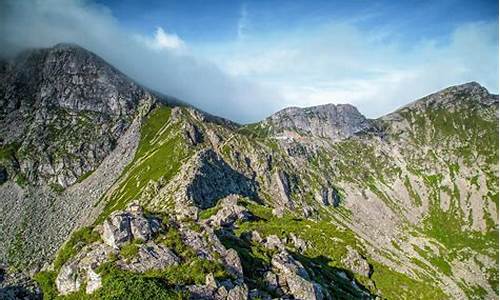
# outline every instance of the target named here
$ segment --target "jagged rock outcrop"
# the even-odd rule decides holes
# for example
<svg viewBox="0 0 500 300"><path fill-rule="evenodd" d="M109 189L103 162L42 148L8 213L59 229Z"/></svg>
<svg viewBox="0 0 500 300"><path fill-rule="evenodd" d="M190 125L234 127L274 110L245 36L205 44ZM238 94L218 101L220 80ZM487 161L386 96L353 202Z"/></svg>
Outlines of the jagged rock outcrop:
<svg viewBox="0 0 500 300"><path fill-rule="evenodd" d="M149 224L154 220L153 224L160 224L160 220L144 217L142 208L137 203L131 203L126 210L114 212L105 222L104 228L97 228L96 231L100 232L102 241L98 241L84 247L73 257L63 264L55 281L57 289L62 296L79 291L84 285L86 294L91 294L102 286L102 277L97 268L106 263L110 263L123 270L139 273L155 270L161 271L169 267L176 266L181 263L181 258L160 241L165 237L160 237L158 241L153 239L154 234L160 234L160 225L154 225L152 230ZM214 232L200 233L182 226L181 232L183 244L196 250L196 255L203 259L221 262L235 281L228 280L221 282L216 281L212 274L207 274L205 285L193 285L179 288L186 289L194 299L247 299L248 289L243 282L243 270L238 253L233 249L226 249L220 242ZM136 251L123 253L124 246L135 247ZM135 231L133 230L134 224L143 224ZM106 231L106 226L112 227L111 231ZM112 232L113 239L109 237ZM141 231L141 235L136 234Z"/></svg>
<svg viewBox="0 0 500 300"><path fill-rule="evenodd" d="M309 136L321 138L327 138L335 141L345 139L361 131L369 128L373 125L353 106L348 104L328 104L304 108L292 107L286 108L274 114L265 120L263 124L270 127L275 136L282 138L288 138L293 139L302 136Z"/></svg>
<svg viewBox="0 0 500 300"><path fill-rule="evenodd" d="M153 209L160 209L169 203L175 202L176 217L180 219L185 218L197 219L198 208L204 209L214 206L218 200L230 195L235 195L253 197L257 197L257 184L250 178L239 172L234 169L223 160L221 156L211 149L203 149L192 157L184 164L176 177L168 184L160 190L154 198L150 200L149 206Z"/></svg>
<svg viewBox="0 0 500 300"><path fill-rule="evenodd" d="M234 195L231 195L219 201L220 208L215 215L211 216L206 222L208 225L218 227L227 227L231 226L236 220L245 221L251 218L250 212L244 207L237 204L238 196Z"/></svg>
<svg viewBox="0 0 500 300"><path fill-rule="evenodd" d="M58 291L63 295L79 291L81 286L85 285L85 291L88 295L101 287L101 277L97 272L97 268L105 262L110 260L111 255L117 256L121 253L119 251L126 243L141 241L145 243L138 246L137 254L132 259L122 258L116 264L123 269L138 272L144 272L153 269L160 269L179 263L179 258L169 249L152 241L153 236L160 231L160 221L153 218L146 218L141 207L133 202L125 211L116 211L105 221L100 231L102 241L96 242L83 248L78 254L63 265L55 281Z"/></svg>
<svg viewBox="0 0 500 300"><path fill-rule="evenodd" d="M273 256L271 262L274 271L277 275L279 285L285 294L289 294L298 299L325 299L324 294L320 285L310 281L310 278L307 272L300 262L296 261L292 256L285 251L281 251Z"/></svg>
<svg viewBox="0 0 500 300"><path fill-rule="evenodd" d="M86 293L91 293L101 286L101 276L96 272L98 267L108 259L112 253L118 253L113 248L103 243L98 242L85 247L72 259L63 265L55 281L58 290L61 295L65 295L70 293L79 291L82 286L86 283Z"/></svg>
<svg viewBox="0 0 500 300"><path fill-rule="evenodd" d="M361 256L357 250L348 245L347 249L347 253L345 257L343 258L342 262L353 272L363 276L368 277L371 275L371 268L369 264L366 260L366 259Z"/></svg>
<svg viewBox="0 0 500 300"><path fill-rule="evenodd" d="M174 266L180 264L180 259L169 249L166 246L149 241L149 242L142 244L138 246L137 254L130 259L121 260L117 262L117 266L121 267L122 269L137 272L145 272L151 270L161 270L169 266Z"/></svg>
<svg viewBox="0 0 500 300"><path fill-rule="evenodd" d="M136 240L147 241L151 239L154 235L160 231L161 227L161 223L155 218L148 218L144 216L142 208L137 203L132 203L127 209L126 211L119 211L112 213L110 217L105 221L102 227L102 238L105 243L114 248L117 249L126 243Z"/></svg>
<svg viewBox="0 0 500 300"><path fill-rule="evenodd" d="M73 184L83 175L94 170L111 151L115 146L116 142L129 126L137 113L147 112L149 106L156 101L156 96L134 83L124 75L94 54L75 45L60 44L52 48L27 51L12 61L8 61L0 76L0 141L5 145L17 145L12 157L18 165L17 173L33 183L53 183L65 188ZM17 175L9 174L10 179Z"/></svg>

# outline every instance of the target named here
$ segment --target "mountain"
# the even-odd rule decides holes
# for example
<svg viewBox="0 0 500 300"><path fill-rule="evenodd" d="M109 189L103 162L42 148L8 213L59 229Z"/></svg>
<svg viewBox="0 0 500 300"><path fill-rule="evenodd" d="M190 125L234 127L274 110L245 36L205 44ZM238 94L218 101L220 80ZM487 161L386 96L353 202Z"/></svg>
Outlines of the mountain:
<svg viewBox="0 0 500 300"><path fill-rule="evenodd" d="M460 299L495 298L498 293L498 97L475 82L454 86L425 97L379 119L366 119L353 105L324 105L306 108L287 108L255 124L241 125L211 115L140 86L94 54L78 46L63 44L51 48L26 51L14 60L1 62L0 175L0 270L0 296L11 297L77 298L164 299L178 298L209 299L369 299L373 298L400 299Z"/></svg>
<svg viewBox="0 0 500 300"><path fill-rule="evenodd" d="M339 140L347 138L358 132L365 130L371 127L370 123L354 106L347 104L333 105L335 104L327 104L318 106L303 108L292 107L286 108L276 113L269 117L263 122L262 126L268 126L275 136L292 137L296 134L318 138L326 138L334 140Z"/></svg>

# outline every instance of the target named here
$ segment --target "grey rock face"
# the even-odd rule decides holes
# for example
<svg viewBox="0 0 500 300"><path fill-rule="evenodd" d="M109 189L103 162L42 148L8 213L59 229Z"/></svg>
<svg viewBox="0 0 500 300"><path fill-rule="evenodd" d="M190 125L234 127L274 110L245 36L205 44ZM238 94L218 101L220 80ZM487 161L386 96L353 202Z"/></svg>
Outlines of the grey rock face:
<svg viewBox="0 0 500 300"><path fill-rule="evenodd" d="M185 134L190 142L193 146L197 145L203 142L203 135L200 131L197 126L192 124L189 124L185 126Z"/></svg>
<svg viewBox="0 0 500 300"><path fill-rule="evenodd" d="M195 177L191 182L187 189L187 193L188 197L201 208L207 208L213 206L215 201L231 194L236 194L244 196L256 196L256 189L252 180L234 170L222 159L214 152L210 150L201 154L199 169Z"/></svg>
<svg viewBox="0 0 500 300"><path fill-rule="evenodd" d="M307 272L300 262L296 261L292 256L285 251L282 251L272 257L271 263L273 270L278 276L278 281L284 292L291 295L296 299L324 299L324 295L321 286L311 281Z"/></svg>
<svg viewBox="0 0 500 300"><path fill-rule="evenodd" d="M275 135L279 137L295 138L293 132L304 135L322 138L327 138L335 141L344 139L353 135L356 133L371 127L370 121L365 118L354 106L347 104L341 104L337 105L331 104L303 108L294 107L286 108L274 114L265 120L263 124L270 125Z"/></svg>
<svg viewBox="0 0 500 300"><path fill-rule="evenodd" d="M265 247L272 250L284 250L285 248L284 244L283 243L279 238L279 237L275 235L271 235L266 237L264 244Z"/></svg>
<svg viewBox="0 0 500 300"><path fill-rule="evenodd" d="M247 288L246 284L242 284L235 287L229 291L226 299L229 300L244 300L248 299L248 286Z"/></svg>
<svg viewBox="0 0 500 300"><path fill-rule="evenodd" d="M323 188L320 193L316 196L319 202L326 206L332 206L336 207L340 205L341 198L338 192L335 188Z"/></svg>
<svg viewBox="0 0 500 300"><path fill-rule="evenodd" d="M82 249L79 254L64 264L61 269L56 279L56 286L60 294L63 295L78 291L83 284L87 282L86 289L86 293L91 293L101 286L101 277L96 273L96 269L104 262L108 259L111 253L116 253L115 250L107 245L98 242L87 246Z"/></svg>
<svg viewBox="0 0 500 300"><path fill-rule="evenodd" d="M163 209L166 202L170 201L175 202L175 214L176 218L181 220L185 218L197 219L198 210L213 207L218 200L230 195L247 196L253 198L257 196L257 185L253 179L237 171L224 161L222 157L212 149L203 149L190 158L182 167L178 174L164 187L159 192L155 198L151 199L148 208L154 210L159 210Z"/></svg>
<svg viewBox="0 0 500 300"><path fill-rule="evenodd" d="M289 207L293 207L293 200L292 202L290 198L291 190L291 184L289 176L286 172L280 170L275 173L274 178L276 184L276 188L279 196L280 196L277 203L280 207L282 206Z"/></svg>
<svg viewBox="0 0 500 300"><path fill-rule="evenodd" d="M151 241L145 244L141 244L139 247L138 254L131 259L132 260L126 262L122 260L122 261L117 262L117 265L124 269L136 272L144 272L155 269L160 270L165 268L169 266L178 265L180 260L172 251L163 245L155 243Z"/></svg>
<svg viewBox="0 0 500 300"><path fill-rule="evenodd" d="M236 250L232 249L228 249L223 255L222 259L229 273L237 278L243 278L243 270L240 259Z"/></svg>
<svg viewBox="0 0 500 300"><path fill-rule="evenodd" d="M369 264L355 249L350 246L347 247L347 252L346 256L342 259L342 263L344 263L350 270L363 276L369 277L371 274L371 268Z"/></svg>
<svg viewBox="0 0 500 300"><path fill-rule="evenodd" d="M142 209L138 208L137 204L133 203L126 211L119 211L112 213L108 219L106 219L103 225L102 236L103 241L113 248L117 249L121 247L122 245L135 239L146 241L150 240L154 234L160 230L160 225L159 221L151 218L146 218L143 214Z"/></svg>
<svg viewBox="0 0 500 300"><path fill-rule="evenodd" d="M0 141L7 145L16 145L14 156L19 165L18 171L32 183L53 183L65 188L75 183L80 177L96 168L115 146L118 139L125 131L141 108L146 103L152 104L157 98L138 85L94 54L78 46L62 44L52 48L33 50L24 53L0 69Z"/></svg>
<svg viewBox="0 0 500 300"><path fill-rule="evenodd" d="M225 225L225 227L230 226L237 220L247 220L251 217L250 212L246 208L242 206L237 204L238 197L235 195L231 195L219 201L221 208L218 212L207 220L206 223L212 226L220 227Z"/></svg>

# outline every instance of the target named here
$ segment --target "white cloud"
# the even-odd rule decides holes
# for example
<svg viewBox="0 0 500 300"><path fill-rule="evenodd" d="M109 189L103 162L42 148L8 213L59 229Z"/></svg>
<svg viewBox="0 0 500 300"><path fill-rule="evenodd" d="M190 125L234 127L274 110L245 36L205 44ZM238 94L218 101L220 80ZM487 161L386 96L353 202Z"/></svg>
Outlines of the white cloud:
<svg viewBox="0 0 500 300"><path fill-rule="evenodd" d="M370 117L377 117L420 97L451 85L476 80L493 92L498 93L498 22L461 24L444 40L420 40L408 45L395 38L390 28L383 31L359 29L355 22L335 22L312 28L289 28L249 34L249 17L246 5L241 7L237 38L232 42L196 45L187 44L177 35L159 28L150 36L140 36L122 28L106 7L79 0L69 1L62 0L28 1L0 0L0 53L9 53L27 47L48 47L60 42L74 42L92 50L142 84L169 95L175 96L209 112L243 122L256 121L287 105L306 106L327 103L352 103Z"/></svg>
<svg viewBox="0 0 500 300"><path fill-rule="evenodd" d="M121 27L108 8L87 1L73 0L48 0L44 1L30 0L23 1L5 0L0 2L0 54L7 56L26 48L39 47L50 47L61 42L76 43L96 53L126 74L140 83L165 94L176 97L208 112L242 122L257 121L278 108L281 96L264 85L231 75L223 71L216 65L200 57L195 57L187 51L174 51L186 46L184 42L178 37L159 28L153 37L140 36Z"/></svg>
<svg viewBox="0 0 500 300"><path fill-rule="evenodd" d="M138 39L143 42L149 47L156 50L170 49L174 49L179 50L185 48L185 43L177 34L173 33L166 33L162 27L157 27L155 32L154 37L138 36Z"/></svg>
<svg viewBox="0 0 500 300"><path fill-rule="evenodd" d="M268 37L262 36L260 40L254 40L226 45L227 50L220 54L208 52L206 57L210 57L227 72L259 82L265 82L283 96L282 105L307 106L328 103L352 103L370 117L377 117L389 112L413 100L451 85L472 81L477 81L487 87L491 92L498 93L498 23L471 23L458 26L451 34L448 41L422 40L406 45L382 32L366 32L349 23L332 23L321 27L305 30L290 30ZM369 38L387 36L384 38Z"/></svg>

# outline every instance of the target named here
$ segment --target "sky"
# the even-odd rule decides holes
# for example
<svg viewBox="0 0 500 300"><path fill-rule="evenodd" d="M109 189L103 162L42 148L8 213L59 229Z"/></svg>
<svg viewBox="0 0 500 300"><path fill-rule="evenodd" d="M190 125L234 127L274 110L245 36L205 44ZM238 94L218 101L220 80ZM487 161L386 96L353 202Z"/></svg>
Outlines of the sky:
<svg viewBox="0 0 500 300"><path fill-rule="evenodd" d="M258 121L278 110L290 106L309 106L330 103L351 103L369 118L380 117L416 99L451 85L477 81L493 93L498 93L498 71L499 43L498 1L467 1L451 0L429 1L314 1L310 0L282 1L202 0L164 1L100 0L1 0L0 5L0 56L11 57L25 48L49 47L61 42L76 43L96 53L141 84L185 101L206 111L242 123Z"/></svg>

